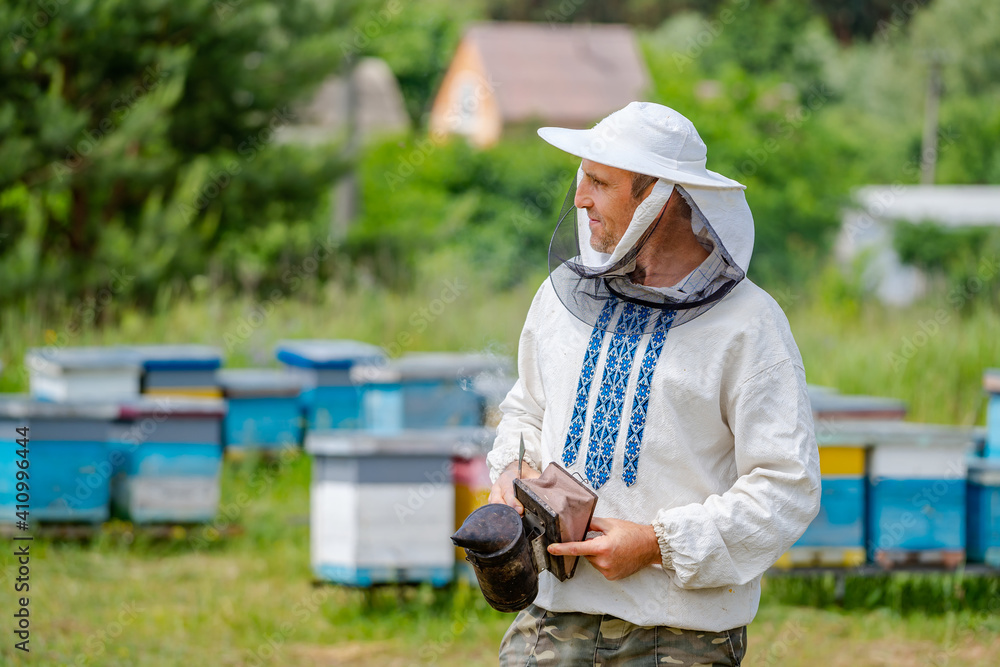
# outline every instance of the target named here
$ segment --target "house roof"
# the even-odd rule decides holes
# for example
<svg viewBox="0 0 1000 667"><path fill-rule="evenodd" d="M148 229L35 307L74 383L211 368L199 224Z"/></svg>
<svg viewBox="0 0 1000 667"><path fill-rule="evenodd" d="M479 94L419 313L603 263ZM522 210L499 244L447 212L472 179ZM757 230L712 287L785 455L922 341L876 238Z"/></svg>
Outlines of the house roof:
<svg viewBox="0 0 1000 667"><path fill-rule="evenodd" d="M633 33L629 26L609 24L562 24L502 22L472 24L463 38L479 53L487 77L493 87L504 123L526 121L534 118L555 121L571 126L586 127L630 102L641 98L649 83L649 77Z"/></svg>
<svg viewBox="0 0 1000 667"><path fill-rule="evenodd" d="M858 207L873 218L892 221L901 220L912 222L932 221L940 225L955 226L1000 225L1000 186L968 185L946 185L910 186L894 185L890 186L869 186L860 188L853 194Z"/></svg>

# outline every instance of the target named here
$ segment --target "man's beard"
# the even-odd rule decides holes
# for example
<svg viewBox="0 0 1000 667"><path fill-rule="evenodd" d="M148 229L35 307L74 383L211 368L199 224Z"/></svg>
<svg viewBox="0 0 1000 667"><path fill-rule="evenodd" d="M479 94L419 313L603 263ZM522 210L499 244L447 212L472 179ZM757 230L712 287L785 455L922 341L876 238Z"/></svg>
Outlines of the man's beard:
<svg viewBox="0 0 1000 667"><path fill-rule="evenodd" d="M595 251L606 254L612 254L619 241L613 238L602 220L601 222L600 232L595 234L593 232L590 238L590 245Z"/></svg>

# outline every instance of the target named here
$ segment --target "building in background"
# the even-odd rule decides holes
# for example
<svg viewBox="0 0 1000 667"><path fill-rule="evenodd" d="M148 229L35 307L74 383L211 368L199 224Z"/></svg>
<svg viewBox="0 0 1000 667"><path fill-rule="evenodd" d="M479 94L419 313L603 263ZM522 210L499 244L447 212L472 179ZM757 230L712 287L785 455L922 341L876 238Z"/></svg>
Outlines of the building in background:
<svg viewBox="0 0 1000 667"><path fill-rule="evenodd" d="M853 266L862 262L864 283L871 286L878 297L884 303L900 306L909 304L926 293L927 279L920 269L902 263L893 245L895 224L902 221L913 223L930 222L944 227L957 228L988 225L1000 226L1000 186L959 185L949 186L890 185L860 187L854 194L854 204L844 211L841 228L835 244L835 256L840 263Z"/></svg>
<svg viewBox="0 0 1000 667"><path fill-rule="evenodd" d="M514 126L545 124L581 128L589 127L609 113L644 97L650 85L650 78L631 27L623 25L516 23L493 22L473 24L462 38L432 106L429 123L431 134L436 137L455 134L466 136L474 144L483 147L496 143L505 131Z"/></svg>

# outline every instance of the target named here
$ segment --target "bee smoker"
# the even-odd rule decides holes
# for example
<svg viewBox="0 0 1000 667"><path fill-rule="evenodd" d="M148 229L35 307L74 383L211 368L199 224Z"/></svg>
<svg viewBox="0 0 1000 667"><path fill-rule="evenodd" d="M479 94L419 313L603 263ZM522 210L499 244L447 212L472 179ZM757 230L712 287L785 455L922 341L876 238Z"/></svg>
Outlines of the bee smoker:
<svg viewBox="0 0 1000 667"><path fill-rule="evenodd" d="M490 504L479 508L470 514L461 527L451 538L454 544L465 549L468 561L472 564L485 599L495 609L505 612L515 612L527 607L537 596L539 572L548 570L561 581L569 580L576 571L577 556L553 556L546 551L549 544L584 540L597 502L596 494L558 464L550 463L540 477L529 480L514 480L515 494L524 507L523 517L507 504Z"/></svg>

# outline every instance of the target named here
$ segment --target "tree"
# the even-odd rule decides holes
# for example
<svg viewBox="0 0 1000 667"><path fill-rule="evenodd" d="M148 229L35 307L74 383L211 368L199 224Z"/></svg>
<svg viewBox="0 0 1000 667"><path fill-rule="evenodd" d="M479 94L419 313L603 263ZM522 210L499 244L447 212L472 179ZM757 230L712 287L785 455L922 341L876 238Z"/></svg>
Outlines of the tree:
<svg viewBox="0 0 1000 667"><path fill-rule="evenodd" d="M293 120L293 104L339 67L354 5L293 0L126 0L29 2L20 0L0 6L0 229L0 301L28 297L45 302L59 293L75 298L107 287L119 275L117 292L148 299L166 284L182 285L196 275L211 272L218 280L239 274L238 254L224 250L256 239L275 255L261 262L272 275L296 253L308 251L330 187L342 167L333 147L310 149L277 143L278 129Z"/></svg>

